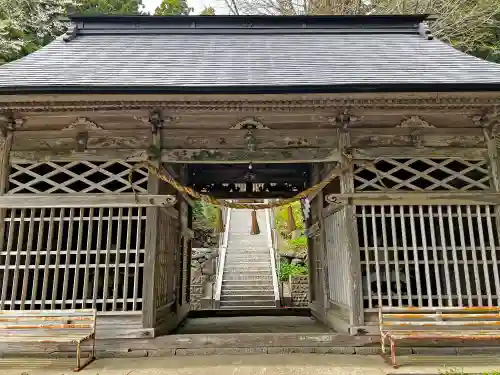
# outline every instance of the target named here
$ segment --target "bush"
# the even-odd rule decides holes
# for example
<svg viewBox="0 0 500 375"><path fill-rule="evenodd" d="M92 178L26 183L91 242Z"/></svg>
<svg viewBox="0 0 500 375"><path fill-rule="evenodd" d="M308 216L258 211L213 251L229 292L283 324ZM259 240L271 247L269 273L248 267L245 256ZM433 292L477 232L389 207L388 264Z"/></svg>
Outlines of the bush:
<svg viewBox="0 0 500 375"><path fill-rule="evenodd" d="M294 239L292 239L287 241L289 249L295 253L301 253L308 250L307 236L301 236Z"/></svg>
<svg viewBox="0 0 500 375"><path fill-rule="evenodd" d="M299 275L307 275L308 273L308 268L305 266L296 265L292 264L285 263L281 263L280 266L280 281L284 281L282 282L288 281L290 276Z"/></svg>
<svg viewBox="0 0 500 375"><path fill-rule="evenodd" d="M209 204L202 201L196 201L193 210L193 219L197 222L199 226L207 228L214 228L216 225L216 213L217 207Z"/></svg>

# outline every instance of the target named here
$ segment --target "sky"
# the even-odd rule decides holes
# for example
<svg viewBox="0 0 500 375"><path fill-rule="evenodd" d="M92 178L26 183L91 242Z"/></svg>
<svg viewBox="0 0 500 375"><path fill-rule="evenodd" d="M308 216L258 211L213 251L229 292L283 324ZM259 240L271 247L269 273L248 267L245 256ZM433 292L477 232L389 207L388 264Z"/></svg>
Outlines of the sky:
<svg viewBox="0 0 500 375"><path fill-rule="evenodd" d="M224 2L224 0L188 0L188 5L194 8L194 14L199 14L206 6L210 6L214 7L216 14L227 14L228 12ZM143 4L145 5L145 10L153 14L156 7L160 4L162 0L143 0Z"/></svg>

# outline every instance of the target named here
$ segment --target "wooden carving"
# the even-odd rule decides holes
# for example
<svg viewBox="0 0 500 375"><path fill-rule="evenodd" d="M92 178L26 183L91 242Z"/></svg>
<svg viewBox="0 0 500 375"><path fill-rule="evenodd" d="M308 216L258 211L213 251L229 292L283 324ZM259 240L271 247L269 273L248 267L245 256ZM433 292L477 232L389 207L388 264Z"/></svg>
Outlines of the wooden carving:
<svg viewBox="0 0 500 375"><path fill-rule="evenodd" d="M254 117L248 117L241 120L230 128L231 130L252 129L270 129L270 128L263 124L258 118Z"/></svg>
<svg viewBox="0 0 500 375"><path fill-rule="evenodd" d="M491 130L493 134L497 134L500 123L500 108L495 108L489 111L485 111L481 114L472 117L472 120L476 126L483 128L487 128Z"/></svg>
<svg viewBox="0 0 500 375"><path fill-rule="evenodd" d="M97 130L102 130L103 128L88 118L86 117L77 117L73 122L61 130L65 131L70 130L86 131Z"/></svg>
<svg viewBox="0 0 500 375"><path fill-rule="evenodd" d="M420 117L418 116L412 116L407 118L406 118L396 127L403 128L412 128L410 129L419 128L432 128L436 127L432 125L427 122Z"/></svg>
<svg viewBox="0 0 500 375"><path fill-rule="evenodd" d="M339 128L346 128L353 124L354 123L359 121L360 117L353 115L350 110L346 108L339 111L337 115L333 116L326 117L326 120L332 125Z"/></svg>
<svg viewBox="0 0 500 375"><path fill-rule="evenodd" d="M142 148L148 146L148 137L146 136L129 137L117 136L111 136L109 137L105 137L93 138L89 139L88 146L91 148L114 148L112 149L121 148Z"/></svg>
<svg viewBox="0 0 500 375"><path fill-rule="evenodd" d="M410 138L413 146L418 147L423 147L424 138L421 133L419 129L426 128L434 128L434 126L430 124L418 116L412 116L404 119L397 127L402 128L406 128L410 129Z"/></svg>

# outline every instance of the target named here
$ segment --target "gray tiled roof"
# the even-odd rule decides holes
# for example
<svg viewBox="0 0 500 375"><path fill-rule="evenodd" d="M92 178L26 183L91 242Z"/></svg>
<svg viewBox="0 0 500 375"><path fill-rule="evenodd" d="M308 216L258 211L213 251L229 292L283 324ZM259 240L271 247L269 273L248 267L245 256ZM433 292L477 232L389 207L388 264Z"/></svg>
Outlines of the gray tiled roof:
<svg viewBox="0 0 500 375"><path fill-rule="evenodd" d="M67 42L61 37L40 50L19 60L0 67L0 90L18 87L45 87L62 88L71 86L79 88L100 87L130 88L137 87L171 88L176 87L236 87L326 85L330 86L412 84L422 85L459 84L500 84L500 65L484 61L460 52L438 40L430 40L418 33L418 22L395 30L389 25L385 28L355 27L344 26L341 30L325 27L312 28L249 29L229 27L217 29L200 27L194 33L192 28L162 28L160 21L133 29L122 26L132 23L125 17L122 22L78 23L79 27L75 37Z"/></svg>

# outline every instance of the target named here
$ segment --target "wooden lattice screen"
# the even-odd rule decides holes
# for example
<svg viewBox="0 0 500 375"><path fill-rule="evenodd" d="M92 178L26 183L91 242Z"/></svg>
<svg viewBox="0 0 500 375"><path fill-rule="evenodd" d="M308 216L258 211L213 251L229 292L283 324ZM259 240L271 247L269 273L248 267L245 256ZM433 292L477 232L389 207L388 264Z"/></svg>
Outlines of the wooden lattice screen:
<svg viewBox="0 0 500 375"><path fill-rule="evenodd" d="M361 166L355 169L354 176L355 190L360 192L396 190L401 191L444 191L449 190L472 191L489 189L489 175L487 161L468 160L448 158L444 159L416 158L405 159L397 158L381 158L376 161L374 166Z"/></svg>
<svg viewBox="0 0 500 375"><path fill-rule="evenodd" d="M101 311L137 311L142 309L142 288L145 248L146 208L137 207L112 208L108 207L89 208L74 207L70 208L23 208L6 210L4 234L1 238L0 265L2 276L0 309L42 309L83 308L94 307ZM42 163L17 163L12 165L7 194L51 194L90 193L128 193L132 191L128 181L128 174L132 164L124 162L46 162ZM140 170L133 175L136 192L147 192L147 170Z"/></svg>
<svg viewBox="0 0 500 375"><path fill-rule="evenodd" d="M454 205L447 201L441 202L434 200L432 205L415 205L395 202L391 205L365 205L356 207L362 275L364 311L375 311L380 306L494 306L500 304L500 245L498 235L499 226L494 205ZM383 158L376 161L374 166L358 167L354 174L355 189L360 192L431 191L468 191L477 194L491 189L487 160L477 160L416 158L396 159Z"/></svg>
<svg viewBox="0 0 500 375"><path fill-rule="evenodd" d="M76 193L131 193L132 189L128 180L129 172L133 164L122 161L94 162L84 161L74 161L72 162L16 163L11 165L11 172L9 176L9 185L8 194L33 193L49 193L53 194ZM143 168L135 171L133 175L133 181L135 192L147 193L148 171Z"/></svg>
<svg viewBox="0 0 500 375"><path fill-rule="evenodd" d="M389 206L357 206L359 236L363 276L364 306L368 311L383 305L394 306L497 306L500 302L500 245L498 235L498 224L493 205L444 205L430 206L393 205Z"/></svg>

